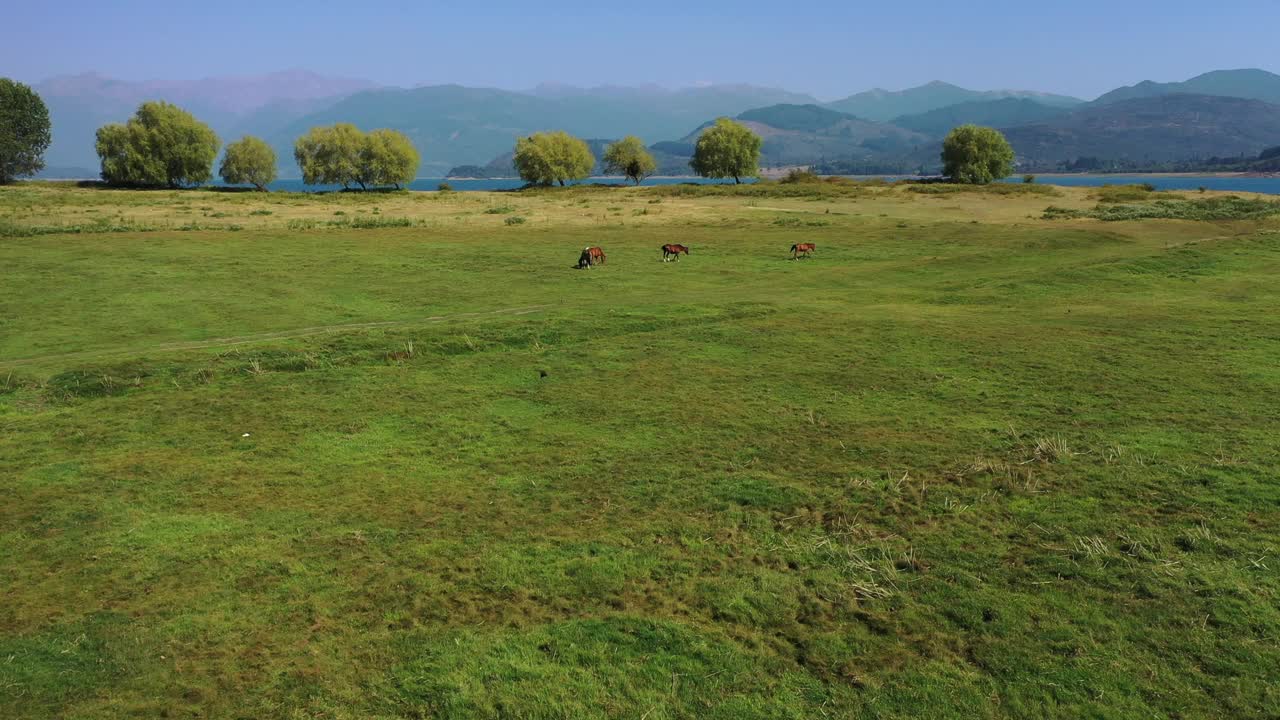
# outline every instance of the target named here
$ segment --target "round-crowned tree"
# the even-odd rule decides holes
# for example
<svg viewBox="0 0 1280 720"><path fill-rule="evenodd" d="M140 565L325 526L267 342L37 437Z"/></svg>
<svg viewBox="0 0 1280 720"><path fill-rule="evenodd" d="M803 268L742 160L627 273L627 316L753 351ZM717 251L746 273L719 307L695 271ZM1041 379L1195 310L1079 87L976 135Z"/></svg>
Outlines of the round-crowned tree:
<svg viewBox="0 0 1280 720"><path fill-rule="evenodd" d="M537 133L525 138L517 138L513 162L521 178L530 183L541 185L551 185L557 183L563 186L569 181L588 177L595 164L595 159L585 142L562 131Z"/></svg>
<svg viewBox="0 0 1280 720"><path fill-rule="evenodd" d="M963 125L952 130L944 140L941 158L944 166L943 173L954 182L966 184L987 184L1012 174L1015 154L1007 139L998 131L992 128L973 125Z"/></svg>
<svg viewBox="0 0 1280 720"><path fill-rule="evenodd" d="M231 184L251 184L261 191L266 191L266 186L276 179L276 155L273 149L262 139L252 136L246 136L240 140L227 145L219 173L224 182Z"/></svg>
<svg viewBox="0 0 1280 720"><path fill-rule="evenodd" d="M403 133L389 129L376 129L365 136L360 154L360 168L366 182L373 185L392 185L399 189L401 185L411 183L415 177L420 164L420 155L410 139Z"/></svg>
<svg viewBox="0 0 1280 720"><path fill-rule="evenodd" d="M32 175L44 168L43 154L51 142L51 125L47 108L40 96L27 85L5 78L0 78L0 184L6 184L19 177Z"/></svg>
<svg viewBox="0 0 1280 720"><path fill-rule="evenodd" d="M606 147L604 158L606 172L619 173L631 180L637 185L656 171L657 167L655 159L645 146L642 140L634 136L628 136Z"/></svg>
<svg viewBox="0 0 1280 720"><path fill-rule="evenodd" d="M711 178L733 178L739 184L742 177L753 177L757 175L762 143L761 138L747 127L726 117L717 119L714 125L704 131L698 139L690 166L699 176Z"/></svg>
<svg viewBox="0 0 1280 720"><path fill-rule="evenodd" d="M212 129L178 106L162 101L144 102L126 124L112 123L97 130L96 149L102 164L102 176L109 184L179 187L207 182L212 176L212 166L221 142Z"/></svg>

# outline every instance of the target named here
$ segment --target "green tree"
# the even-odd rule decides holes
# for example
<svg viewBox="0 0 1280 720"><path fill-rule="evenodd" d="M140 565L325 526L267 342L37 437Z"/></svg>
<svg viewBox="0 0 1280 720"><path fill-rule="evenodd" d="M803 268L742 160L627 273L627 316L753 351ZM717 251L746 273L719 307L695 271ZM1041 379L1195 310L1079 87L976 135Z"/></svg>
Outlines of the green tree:
<svg viewBox="0 0 1280 720"><path fill-rule="evenodd" d="M604 159L606 167L606 172L619 173L630 179L637 185L656 171L657 167L656 161L640 139L634 136L628 136L610 145L605 149Z"/></svg>
<svg viewBox="0 0 1280 720"><path fill-rule="evenodd" d="M329 127L315 127L296 141L294 154L306 184L340 184L347 188L354 184L365 190L371 185L394 185L398 188L414 179L420 163L420 155L408 137L395 130L379 129L366 134L350 123L340 123Z"/></svg>
<svg viewBox="0 0 1280 720"><path fill-rule="evenodd" d="M742 177L753 177L757 175L762 142L761 138L745 126L726 117L721 117L698 138L690 166L699 176L711 178L733 177L736 183L740 183Z"/></svg>
<svg viewBox="0 0 1280 720"><path fill-rule="evenodd" d="M586 143L562 131L543 133L536 133L530 137L517 139L513 162L521 178L528 182L543 185L558 183L563 186L569 181L588 177L595 164L595 159Z"/></svg>
<svg viewBox="0 0 1280 720"><path fill-rule="evenodd" d="M5 78L0 78L0 184L6 184L21 176L33 175L44 167L43 154L51 142L51 127L47 108L40 96L27 85Z"/></svg>
<svg viewBox="0 0 1280 720"><path fill-rule="evenodd" d="M987 184L1012 174L1015 154L1007 139L995 129L973 125L963 125L952 130L944 140L941 158L944 166L943 173L955 182L967 184Z"/></svg>
<svg viewBox="0 0 1280 720"><path fill-rule="evenodd" d="M415 177L420 164L420 155L408 137L400 132L388 129L378 129L372 131L365 137L359 160L360 172L365 182L374 185L393 185L398 189L404 184L410 183Z"/></svg>
<svg viewBox="0 0 1280 720"><path fill-rule="evenodd" d="M97 131L96 149L102 164L102 178L111 184L178 187L206 182L212 178L212 166L221 142L213 130L189 113L174 105L160 101L144 102L125 124L108 124Z"/></svg>
<svg viewBox="0 0 1280 720"><path fill-rule="evenodd" d="M352 183L359 184L363 189L369 180L361 173L360 158L366 136L354 125L347 123L339 123L329 127L314 127L295 142L295 159L301 170L305 184L339 184L348 189Z"/></svg>
<svg viewBox="0 0 1280 720"><path fill-rule="evenodd" d="M246 136L240 140L227 145L219 173L223 180L229 184L252 184L259 190L266 191L266 186L276 179L276 169L277 161L275 152L265 141L253 136Z"/></svg>

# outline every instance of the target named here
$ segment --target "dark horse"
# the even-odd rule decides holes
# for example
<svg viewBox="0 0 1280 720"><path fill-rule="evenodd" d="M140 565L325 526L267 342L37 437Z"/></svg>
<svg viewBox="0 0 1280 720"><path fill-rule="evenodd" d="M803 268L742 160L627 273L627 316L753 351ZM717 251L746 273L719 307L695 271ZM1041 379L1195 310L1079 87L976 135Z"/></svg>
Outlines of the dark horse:
<svg viewBox="0 0 1280 720"><path fill-rule="evenodd" d="M588 247L581 252L577 265L577 269L590 269L593 265L592 256L590 250L592 249Z"/></svg>
<svg viewBox="0 0 1280 720"><path fill-rule="evenodd" d="M791 251L792 259L796 259L800 257L809 257L811 253L816 250L816 244L812 243L799 243L791 245Z"/></svg>
<svg viewBox="0 0 1280 720"><path fill-rule="evenodd" d="M689 254L689 247L678 244L666 244L662 246L663 256L663 261L666 262L673 258L679 262L679 253Z"/></svg>

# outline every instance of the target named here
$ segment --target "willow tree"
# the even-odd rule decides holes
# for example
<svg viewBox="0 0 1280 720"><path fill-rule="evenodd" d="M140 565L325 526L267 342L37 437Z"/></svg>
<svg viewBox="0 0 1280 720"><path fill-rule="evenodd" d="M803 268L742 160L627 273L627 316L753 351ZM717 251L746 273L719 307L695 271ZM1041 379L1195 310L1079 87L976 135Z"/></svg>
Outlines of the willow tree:
<svg viewBox="0 0 1280 720"><path fill-rule="evenodd" d="M365 182L372 185L393 185L398 189L403 185L410 183L416 176L420 163L420 155L409 138L401 132L388 129L378 129L372 131L365 137L359 159L360 172Z"/></svg>
<svg viewBox="0 0 1280 720"><path fill-rule="evenodd" d="M347 188L354 184L365 190L370 186L387 185L401 186L413 180L420 164L420 155L408 137L397 131L382 128L365 134L352 124L341 123L328 127L315 127L296 141L294 154L306 184L340 184Z"/></svg>
<svg viewBox="0 0 1280 720"><path fill-rule="evenodd" d="M517 138L513 162L521 178L528 182L540 185L565 184L569 181L588 177L595 164L595 159L586 143L562 131L535 134L526 138Z"/></svg>
<svg viewBox="0 0 1280 720"><path fill-rule="evenodd" d="M604 157L606 172L619 173L631 180L637 185L656 171L657 167L655 159L640 139L634 136L628 136L606 147Z"/></svg>
<svg viewBox="0 0 1280 720"><path fill-rule="evenodd" d="M1005 136L995 129L970 124L957 127L950 132L944 141L941 156L944 166L943 173L953 181L965 184L987 184L1012 174L1015 153Z"/></svg>
<svg viewBox="0 0 1280 720"><path fill-rule="evenodd" d="M717 179L731 177L739 184L742 177L752 177L757 176L762 144L761 138L747 127L726 117L721 117L698 137L690 167L700 176Z"/></svg>
<svg viewBox="0 0 1280 720"><path fill-rule="evenodd" d="M267 186L276 179L277 160L275 152L265 141L253 136L246 136L240 140L227 145L219 173L224 182L231 184L252 184L259 190L265 191Z"/></svg>
<svg viewBox="0 0 1280 720"><path fill-rule="evenodd" d="M123 124L114 123L104 126L97 131L95 147L100 158L102 178L110 184L177 187L204 183L212 178L212 167L220 145L218 137L210 127L176 105L161 101L143 102L132 118Z"/></svg>

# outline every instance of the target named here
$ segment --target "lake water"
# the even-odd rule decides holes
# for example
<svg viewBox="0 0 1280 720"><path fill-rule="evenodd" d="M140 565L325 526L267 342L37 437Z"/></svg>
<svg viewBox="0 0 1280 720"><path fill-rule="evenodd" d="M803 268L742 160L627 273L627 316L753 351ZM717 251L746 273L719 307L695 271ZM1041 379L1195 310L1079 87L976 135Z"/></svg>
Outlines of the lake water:
<svg viewBox="0 0 1280 720"><path fill-rule="evenodd" d="M469 179L417 178L407 188L416 191L437 190L441 183L447 183L456 191L502 191L522 188L527 183L518 179ZM289 179L272 182L268 188L274 191L297 192L316 192L341 190L342 186L306 185L299 179ZM732 184L733 180L714 180L699 178L649 178L642 184L649 186L689 183L704 184ZM570 184L631 184L626 178L603 177L590 179ZM752 179L744 179L744 183L752 182Z"/></svg>

